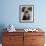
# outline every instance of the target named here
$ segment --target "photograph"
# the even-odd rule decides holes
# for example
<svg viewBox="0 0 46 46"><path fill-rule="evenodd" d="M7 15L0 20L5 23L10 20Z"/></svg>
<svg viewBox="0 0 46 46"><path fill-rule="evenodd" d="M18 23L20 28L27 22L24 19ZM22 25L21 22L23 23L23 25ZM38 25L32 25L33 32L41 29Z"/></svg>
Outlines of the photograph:
<svg viewBox="0 0 46 46"><path fill-rule="evenodd" d="M34 22L34 5L20 5L19 8L19 21L22 22Z"/></svg>

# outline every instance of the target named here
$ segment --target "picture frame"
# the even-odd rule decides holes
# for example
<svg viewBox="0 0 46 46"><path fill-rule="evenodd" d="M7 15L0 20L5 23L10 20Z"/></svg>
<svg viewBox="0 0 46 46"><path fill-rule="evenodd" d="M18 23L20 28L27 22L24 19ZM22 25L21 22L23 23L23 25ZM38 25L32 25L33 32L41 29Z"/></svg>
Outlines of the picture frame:
<svg viewBox="0 0 46 46"><path fill-rule="evenodd" d="M23 23L30 23L34 22L34 5L19 5L19 21Z"/></svg>

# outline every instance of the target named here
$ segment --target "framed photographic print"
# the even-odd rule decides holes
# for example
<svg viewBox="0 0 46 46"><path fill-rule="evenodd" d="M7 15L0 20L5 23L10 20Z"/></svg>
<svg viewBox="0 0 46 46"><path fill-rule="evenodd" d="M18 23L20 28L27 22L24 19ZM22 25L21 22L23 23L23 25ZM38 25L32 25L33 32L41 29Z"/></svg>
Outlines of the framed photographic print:
<svg viewBox="0 0 46 46"><path fill-rule="evenodd" d="M19 21L22 22L26 23L29 22L34 22L34 5L20 5L19 8Z"/></svg>

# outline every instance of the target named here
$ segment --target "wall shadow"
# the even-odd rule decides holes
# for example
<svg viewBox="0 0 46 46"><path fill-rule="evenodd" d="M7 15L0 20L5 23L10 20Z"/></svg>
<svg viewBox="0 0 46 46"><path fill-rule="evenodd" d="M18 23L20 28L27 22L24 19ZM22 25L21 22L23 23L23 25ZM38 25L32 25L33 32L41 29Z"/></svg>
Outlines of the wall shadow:
<svg viewBox="0 0 46 46"><path fill-rule="evenodd" d="M0 43L2 43L3 33L4 32L6 32L6 26L4 24L0 24Z"/></svg>

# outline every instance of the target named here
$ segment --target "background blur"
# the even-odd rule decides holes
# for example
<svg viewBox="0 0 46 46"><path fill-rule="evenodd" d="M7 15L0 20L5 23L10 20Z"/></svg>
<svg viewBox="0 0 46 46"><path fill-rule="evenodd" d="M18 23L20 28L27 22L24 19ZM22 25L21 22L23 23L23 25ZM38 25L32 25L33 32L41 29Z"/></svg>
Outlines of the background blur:
<svg viewBox="0 0 46 46"><path fill-rule="evenodd" d="M0 0L0 41L2 36L2 32L3 30L2 29L6 27L10 24L12 24L16 27L15 28L19 29L30 28L35 28L40 27L38 28L44 29L42 30L46 32L46 0ZM20 23L19 20L19 5L34 5L34 23Z"/></svg>

